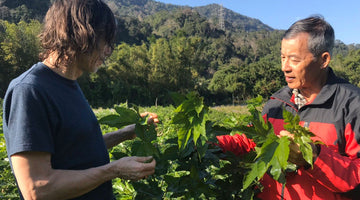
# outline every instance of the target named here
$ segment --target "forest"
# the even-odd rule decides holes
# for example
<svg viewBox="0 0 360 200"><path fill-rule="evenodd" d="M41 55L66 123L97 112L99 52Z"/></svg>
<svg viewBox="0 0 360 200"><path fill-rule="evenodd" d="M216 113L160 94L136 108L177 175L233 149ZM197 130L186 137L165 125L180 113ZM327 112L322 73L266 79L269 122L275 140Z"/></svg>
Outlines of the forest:
<svg viewBox="0 0 360 200"><path fill-rule="evenodd" d="M196 91L204 97L208 105L239 104L260 94L265 99L285 84L280 67L280 42L284 30L275 30L257 20L235 13L225 8L225 29L219 28L219 19L216 14L219 9L220 5L213 4L203 7L194 8L163 4L152 0L135 1L117 0L119 1L107 1L116 14L118 25L114 52L97 73L85 75L78 80L91 105L95 107L107 107L126 101L145 106L154 105L166 105L170 102L168 92L185 93L191 91ZM24 1L3 1L0 12L3 19L0 23L0 86L0 95L4 96L8 83L15 77L39 61L38 54L41 50L37 36L41 30L42 18L45 13L46 9L39 9L39 5L48 6L51 1L37 0L37 4L29 4ZM331 65L338 74L356 85L360 85L360 75L357 73L360 59L359 44L346 45L337 39Z"/></svg>

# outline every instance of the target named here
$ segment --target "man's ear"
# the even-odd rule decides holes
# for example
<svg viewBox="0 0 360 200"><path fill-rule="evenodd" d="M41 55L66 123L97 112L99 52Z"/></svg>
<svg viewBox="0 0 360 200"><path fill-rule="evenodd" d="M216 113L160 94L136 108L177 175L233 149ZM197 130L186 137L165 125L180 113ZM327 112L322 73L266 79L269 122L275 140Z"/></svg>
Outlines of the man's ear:
<svg viewBox="0 0 360 200"><path fill-rule="evenodd" d="M322 64L321 68L324 69L329 65L331 58L331 56L329 52L324 52L323 54L322 52L321 59L321 66Z"/></svg>

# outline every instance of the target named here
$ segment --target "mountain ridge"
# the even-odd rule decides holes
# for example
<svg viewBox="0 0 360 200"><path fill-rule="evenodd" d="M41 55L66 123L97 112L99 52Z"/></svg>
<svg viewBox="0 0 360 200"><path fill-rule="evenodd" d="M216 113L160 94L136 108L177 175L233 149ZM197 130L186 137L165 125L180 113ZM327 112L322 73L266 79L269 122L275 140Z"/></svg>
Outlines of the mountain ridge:
<svg viewBox="0 0 360 200"><path fill-rule="evenodd" d="M194 7L171 4L164 3L152 0L138 0L135 5L131 0L105 0L105 1L117 16L131 16L137 18L141 20L147 16L152 15L163 10L171 12L182 9L189 9L197 11L200 15L205 17L214 24L218 25L219 16L219 12L221 5L215 3L202 6ZM225 24L230 25L235 28L246 31L253 31L264 30L271 31L275 29L265 24L258 19L253 18L243 15L232 10L224 7L223 9ZM129 9L130 4L134 6ZM125 6L125 8L120 8L121 6ZM145 8L142 10L138 8Z"/></svg>
<svg viewBox="0 0 360 200"><path fill-rule="evenodd" d="M113 10L114 14L120 17L123 16L129 16L134 17L142 21L147 17L161 11L165 11L172 12L183 9L190 9L195 11L215 25L219 25L219 12L221 5L217 4L209 4L204 6L194 7L177 5L164 3L153 0L104 0L109 6ZM34 19L41 21L46 13L47 9L54 0L32 0L31 2L27 0L0 0L0 18L12 22L16 23L21 20L27 21ZM232 30L237 29L247 31L255 31L264 30L271 31L275 29L261 22L260 20L243 15L227 8L223 8L224 19L226 28L230 28Z"/></svg>

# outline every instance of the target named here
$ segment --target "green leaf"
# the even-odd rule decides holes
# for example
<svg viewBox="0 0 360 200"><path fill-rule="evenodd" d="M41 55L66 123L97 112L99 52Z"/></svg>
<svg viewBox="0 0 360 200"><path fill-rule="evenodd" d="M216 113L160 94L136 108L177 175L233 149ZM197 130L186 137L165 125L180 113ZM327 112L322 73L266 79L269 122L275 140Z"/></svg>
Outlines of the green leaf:
<svg viewBox="0 0 360 200"><path fill-rule="evenodd" d="M290 145L290 141L288 137L282 137L278 139L278 145L275 151L274 156L271 162L271 168L270 173L273 177L276 180L281 183L285 183L285 174L288 164L288 159L290 150L289 145Z"/></svg>
<svg viewBox="0 0 360 200"><path fill-rule="evenodd" d="M206 121L204 119L204 112L201 112L201 116L200 114L199 118L195 118L193 122L193 137L195 145L197 141L200 136L201 135L205 137L206 139Z"/></svg>
<svg viewBox="0 0 360 200"><path fill-rule="evenodd" d="M244 189L251 185L252 181L261 179L271 165L271 161L272 161L275 155L275 152L279 144L277 141L279 139L273 134L269 135L266 141L261 148L256 148L257 155L255 163L251 165L252 169L251 170L245 177L243 188ZM276 166L272 166L274 169L272 170L277 170L279 169L273 167L277 167Z"/></svg>
<svg viewBox="0 0 360 200"><path fill-rule="evenodd" d="M110 126L119 128L127 124L120 121L120 117L119 115L111 114L113 115L108 115L99 119L98 122L101 124L106 124Z"/></svg>
<svg viewBox="0 0 360 200"><path fill-rule="evenodd" d="M286 169L288 165L288 159L290 150L289 145L290 145L290 141L288 137L281 137L278 142L279 142L279 144L275 152L275 155L282 169Z"/></svg>
<svg viewBox="0 0 360 200"><path fill-rule="evenodd" d="M171 120L170 124L171 123L174 124L188 124L190 123L189 120L184 113L176 113Z"/></svg>
<svg viewBox="0 0 360 200"><path fill-rule="evenodd" d="M182 150L185 148L191 135L191 129L190 129L186 127L183 127L178 130L178 141L179 149Z"/></svg>
<svg viewBox="0 0 360 200"><path fill-rule="evenodd" d="M137 123L140 118L139 114L135 111L131 109L123 107L117 106L116 105L115 109L118 114L119 114L119 118L118 120L123 123L127 125Z"/></svg>
<svg viewBox="0 0 360 200"><path fill-rule="evenodd" d="M200 137L200 142L197 143L196 148L197 146L196 150L197 149L200 161L201 161L201 159L205 156L206 152L208 149L208 144L206 142L208 141L206 137Z"/></svg>
<svg viewBox="0 0 360 200"><path fill-rule="evenodd" d="M313 152L312 147L310 143L312 143L312 142L309 137L303 136L301 136L300 139L301 142L299 142L300 144L300 150L302 153L303 157L307 163L308 162L312 167L313 165Z"/></svg>
<svg viewBox="0 0 360 200"><path fill-rule="evenodd" d="M131 155L134 156L154 156L159 157L159 154L155 146L150 143L142 141L137 140L132 143L132 147L131 148L132 150Z"/></svg>
<svg viewBox="0 0 360 200"><path fill-rule="evenodd" d="M259 158L266 162L270 162L273 157L277 147L278 147L279 143L278 142L279 138L273 134L269 134L266 141L265 142L259 149L258 153L257 158Z"/></svg>
<svg viewBox="0 0 360 200"><path fill-rule="evenodd" d="M260 106L261 106L263 102L263 99L261 95L259 95L255 98L253 98L247 101L246 102L248 106L249 109L249 106L255 106L253 107Z"/></svg>
<svg viewBox="0 0 360 200"><path fill-rule="evenodd" d="M203 103L203 99L201 98L197 98L199 99L195 99L194 102L194 109L197 113L198 115L203 111L204 107L205 107Z"/></svg>
<svg viewBox="0 0 360 200"><path fill-rule="evenodd" d="M244 178L243 184L243 188L242 189L244 190L250 186L255 180L259 180L256 178L261 178L265 173L268 168L267 164L264 162L260 160L251 165L251 170Z"/></svg>
<svg viewBox="0 0 360 200"><path fill-rule="evenodd" d="M144 129L144 126L140 124L136 124L135 127L135 132L136 136L142 140L146 140L146 133Z"/></svg>
<svg viewBox="0 0 360 200"><path fill-rule="evenodd" d="M271 166L270 173L272 176L274 180L279 180L280 177L283 172L282 171L282 167L281 169L280 163L278 159L272 159L271 163L270 164Z"/></svg>
<svg viewBox="0 0 360 200"><path fill-rule="evenodd" d="M172 99L175 103L176 106L177 104L177 106L181 104L184 100L185 102L186 97L185 96L175 92L170 92L169 94Z"/></svg>

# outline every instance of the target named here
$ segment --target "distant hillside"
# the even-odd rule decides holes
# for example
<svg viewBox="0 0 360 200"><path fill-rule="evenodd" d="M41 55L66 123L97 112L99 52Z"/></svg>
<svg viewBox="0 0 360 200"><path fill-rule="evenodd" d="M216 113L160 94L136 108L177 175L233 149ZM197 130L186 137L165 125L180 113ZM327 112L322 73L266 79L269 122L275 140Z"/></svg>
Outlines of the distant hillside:
<svg viewBox="0 0 360 200"><path fill-rule="evenodd" d="M232 27L234 27L241 30L249 31L253 31L266 30L271 31L274 29L269 26L261 22L260 20L252 18L242 15L224 7L223 9L223 13L225 22L225 24L228 23L232 25ZM197 11L202 15L218 23L219 17L220 8L221 6L217 4L212 4L204 6L198 7L193 8Z"/></svg>
<svg viewBox="0 0 360 200"><path fill-rule="evenodd" d="M151 0L135 0L137 1L131 0L104 0L109 6L112 10L116 16L129 16L137 18L141 20L147 16L155 14L156 12L163 11L172 11L177 9L180 7L174 5L162 3Z"/></svg>
<svg viewBox="0 0 360 200"><path fill-rule="evenodd" d="M167 96L169 91L182 92L197 90L208 103L213 105L240 102L261 95L266 98L285 84L282 77L280 56L281 40L285 30L276 30L264 24L259 20L242 15L220 5L214 4L198 7L180 6L161 3L154 0L103 0L108 4L115 14L117 19L117 33L115 37L115 47L113 53L106 61L106 66L99 69L98 73L85 75L79 82L91 105L98 106L111 105L127 101L143 105L151 105L155 102L167 105L170 101ZM3 96L7 86L12 78L18 75L38 59L38 52L41 50L37 42L37 36L40 31L43 18L52 0L0 0L0 18L8 21L0 21L0 87L0 96ZM347 74L346 66L359 66L356 60L359 53L354 51L360 46L346 45L337 40L334 50L332 65L344 78L348 77L355 81L360 80L357 76Z"/></svg>
<svg viewBox="0 0 360 200"><path fill-rule="evenodd" d="M105 0L117 16L131 16L139 19L140 20L144 19L147 16L152 15L160 11L169 11L169 12L181 9L192 9L196 11L201 15L205 17L215 25L218 25L219 21L219 15L220 5L216 4L211 4L206 6L196 7L180 6L171 4L167 4L159 2L152 0L139 0L135 1L131 0ZM245 31L253 31L266 30L271 31L273 29L259 20L242 15L231 10L226 8L223 9L224 15L225 25L229 25L232 27Z"/></svg>
<svg viewBox="0 0 360 200"><path fill-rule="evenodd" d="M187 6L181 6L163 3L152 0L103 0L108 4L115 14L120 17L125 16L130 17L128 16L134 17L141 21L148 16L152 15L160 11L168 11L170 12L181 9L193 9L206 18L215 25L219 25L219 13L220 5L216 4L212 4L205 6L191 8ZM27 21L31 19L36 19L41 21L45 14L49 6L53 0L0 0L0 18L6 20L13 22L17 22L21 20ZM225 26L231 27L245 31L272 30L273 29L259 20L242 15L226 8L223 9L224 14Z"/></svg>
<svg viewBox="0 0 360 200"><path fill-rule="evenodd" d="M32 19L36 19L41 21L46 13L47 10L53 0L0 0L0 18L11 22L17 22L21 20L26 21L28 21Z"/></svg>

